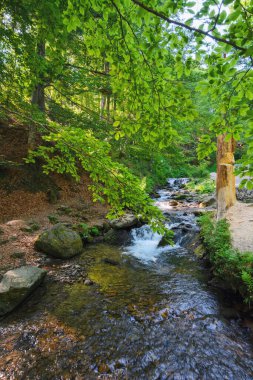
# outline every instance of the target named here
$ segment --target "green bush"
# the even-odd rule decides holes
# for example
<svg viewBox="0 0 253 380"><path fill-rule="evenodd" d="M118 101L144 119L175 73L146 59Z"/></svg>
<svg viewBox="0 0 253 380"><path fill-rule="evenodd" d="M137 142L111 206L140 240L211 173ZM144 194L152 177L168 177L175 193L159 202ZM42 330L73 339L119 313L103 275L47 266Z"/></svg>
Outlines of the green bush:
<svg viewBox="0 0 253 380"><path fill-rule="evenodd" d="M89 232L88 225L84 223L80 223L74 227L78 230L78 231L82 239L86 240L89 236Z"/></svg>
<svg viewBox="0 0 253 380"><path fill-rule="evenodd" d="M93 237L101 235L99 229L95 226L90 227L85 223L80 223L75 225L74 224L74 229L79 232L80 235L83 240L88 242L93 241Z"/></svg>
<svg viewBox="0 0 253 380"><path fill-rule="evenodd" d="M214 192L215 190L215 183L212 179L206 178L207 179L198 178L196 179L194 179L187 183L186 186L189 190L202 194L209 194Z"/></svg>
<svg viewBox="0 0 253 380"><path fill-rule="evenodd" d="M96 226L92 226L94 227L89 228L89 234L92 236L98 236L100 235L100 231L99 230Z"/></svg>
<svg viewBox="0 0 253 380"><path fill-rule="evenodd" d="M149 194L154 190L156 186L161 186L165 184L168 178L173 178L188 177L186 178L196 177L201 178L208 177L210 172L209 168L210 164L206 161L200 164L197 162L192 162L191 156L181 147L171 147L166 151L161 152L159 149L150 149L150 146L146 145L142 142L137 145L131 144L129 141L124 147L124 148L120 155L116 145L113 153L113 157L123 163L137 176L141 179L145 189Z"/></svg>
<svg viewBox="0 0 253 380"><path fill-rule="evenodd" d="M201 235L210 261L213 265L215 275L228 283L234 291L240 292L245 302L250 303L253 301L253 252L244 252L242 253L232 247L231 242L231 237L229 229L229 223L224 219L215 222L210 215L205 214L198 219L201 226Z"/></svg>

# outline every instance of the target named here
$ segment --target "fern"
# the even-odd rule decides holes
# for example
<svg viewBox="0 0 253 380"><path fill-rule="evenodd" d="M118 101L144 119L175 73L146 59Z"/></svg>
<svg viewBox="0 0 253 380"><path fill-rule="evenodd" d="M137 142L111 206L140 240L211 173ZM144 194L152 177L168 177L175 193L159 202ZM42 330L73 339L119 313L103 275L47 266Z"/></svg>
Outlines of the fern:
<svg viewBox="0 0 253 380"><path fill-rule="evenodd" d="M225 219L215 222L210 215L206 214L198 219L199 223L201 226L201 236L207 251L208 257L214 268L214 274L228 283L232 289L239 292L243 297L245 302L250 303L253 299L253 252L246 252L242 253L232 247L231 241L231 237L229 229L229 224Z"/></svg>

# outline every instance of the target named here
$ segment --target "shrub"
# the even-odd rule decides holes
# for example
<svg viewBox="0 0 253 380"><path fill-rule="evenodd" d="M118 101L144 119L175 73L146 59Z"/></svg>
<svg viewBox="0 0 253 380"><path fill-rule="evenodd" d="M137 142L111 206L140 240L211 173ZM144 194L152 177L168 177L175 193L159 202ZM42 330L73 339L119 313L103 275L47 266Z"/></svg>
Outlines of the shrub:
<svg viewBox="0 0 253 380"><path fill-rule="evenodd" d="M90 235L95 236L99 236L100 234L100 233L99 229L95 226L94 226L90 228L89 227L89 231Z"/></svg>
<svg viewBox="0 0 253 380"><path fill-rule="evenodd" d="M210 215L205 214L198 219L201 226L201 235L205 246L207 250L208 257L214 268L214 274L229 284L233 290L239 292L242 296L245 302L250 303L253 301L253 252L247 252L241 253L232 247L231 242L231 237L229 229L229 223L224 219L215 222Z"/></svg>
<svg viewBox="0 0 253 380"><path fill-rule="evenodd" d="M74 229L78 231L81 237L84 241L92 241L94 236L99 236L100 234L100 233L99 229L95 226L90 227L85 223L80 223L76 225L74 225Z"/></svg>
<svg viewBox="0 0 253 380"><path fill-rule="evenodd" d="M208 178L204 179L200 178L192 180L191 181L187 183L186 187L190 190L201 194L206 194L213 193L215 190L215 182L212 180Z"/></svg>

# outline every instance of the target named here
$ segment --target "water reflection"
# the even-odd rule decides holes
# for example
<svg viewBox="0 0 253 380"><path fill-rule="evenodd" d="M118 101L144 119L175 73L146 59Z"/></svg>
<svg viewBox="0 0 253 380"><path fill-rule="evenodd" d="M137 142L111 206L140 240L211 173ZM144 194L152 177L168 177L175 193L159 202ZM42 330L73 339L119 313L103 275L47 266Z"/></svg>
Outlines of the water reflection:
<svg viewBox="0 0 253 380"><path fill-rule="evenodd" d="M161 237L157 234L153 234L147 226L132 231L132 243L124 247L117 247L102 243L88 248L75 262L86 270L89 277L95 284L87 287L81 280L69 285L48 282L32 297L17 310L0 323L0 379L97 379L101 378L155 380L162 379L248 380L253 379L253 362L251 336L248 329L241 327L240 321L226 318L221 309L231 310L231 305L226 303L221 296L208 287L208 274L197 257L178 245L173 247L158 247ZM171 221L174 226L182 223L182 215ZM195 224L191 216L185 215L185 223Z"/></svg>

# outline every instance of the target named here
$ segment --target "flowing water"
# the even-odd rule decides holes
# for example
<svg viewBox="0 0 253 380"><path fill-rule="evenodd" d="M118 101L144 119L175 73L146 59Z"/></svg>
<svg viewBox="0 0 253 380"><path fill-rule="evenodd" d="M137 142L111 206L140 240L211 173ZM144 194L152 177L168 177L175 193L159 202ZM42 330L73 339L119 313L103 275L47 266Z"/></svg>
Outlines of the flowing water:
<svg viewBox="0 0 253 380"><path fill-rule="evenodd" d="M198 231L193 213L185 212L184 206L188 211L195 201L182 201L182 207L175 211L168 201L185 181L170 180L168 188L160 191L160 197L157 201L159 206L171 216L167 223L175 231L176 241L175 246L159 246L161 236L153 233L148 226L133 229L130 234L130 243L123 245L98 244L89 246L81 256L71 261L79 271L83 268L93 282L93 286L87 286L80 279L70 284L50 281L50 273L45 284L39 289L20 307L1 322L0 333L0 379L86 379L135 379L152 380L159 379L192 380L196 379L233 380L253 379L253 355L252 336L250 330L244 327L228 300L208 285L209 273L199 258L184 247L186 242Z"/></svg>

